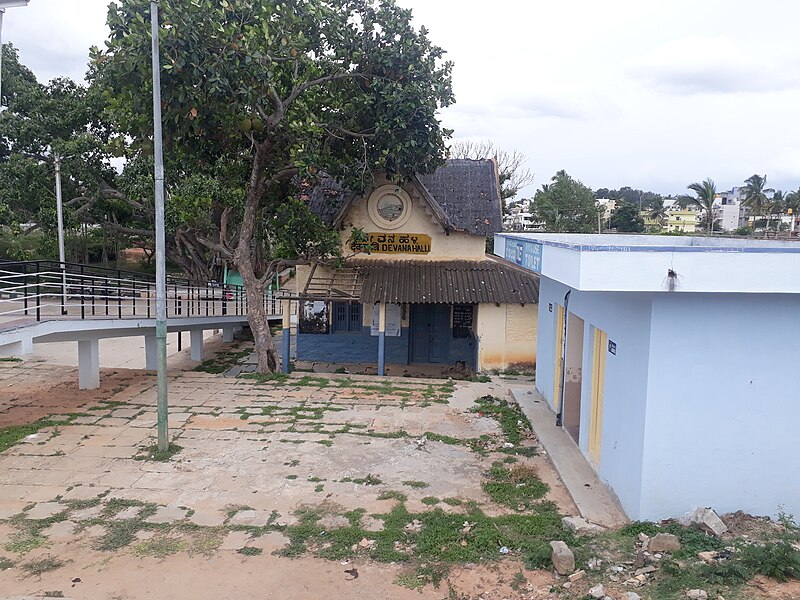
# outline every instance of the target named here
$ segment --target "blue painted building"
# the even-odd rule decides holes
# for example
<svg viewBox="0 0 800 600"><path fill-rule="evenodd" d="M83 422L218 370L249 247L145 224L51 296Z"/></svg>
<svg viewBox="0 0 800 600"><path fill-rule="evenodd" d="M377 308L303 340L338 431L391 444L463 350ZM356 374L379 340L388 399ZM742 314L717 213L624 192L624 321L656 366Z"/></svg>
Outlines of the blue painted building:
<svg viewBox="0 0 800 600"><path fill-rule="evenodd" d="M800 422L800 390L786 357L796 356L800 330L800 246L797 242L716 238L614 235L506 234L495 237L495 251L541 274L536 388L553 409L553 421L564 427L602 480L615 491L630 519L659 519L678 516L696 507L712 507L721 513L743 510L752 514L800 513L800 454L796 449L796 424Z"/></svg>
<svg viewBox="0 0 800 600"><path fill-rule="evenodd" d="M400 186L378 176L375 187L363 195L353 194L329 180L318 186L306 197L312 210L329 225L340 230L346 262L344 269L318 264L297 269L300 308L298 318L297 360L303 361L350 364L380 364L379 354L385 364L404 365L427 364L478 370L533 366L535 359L538 277L513 262L485 254L485 240L501 228L500 191L496 164L489 160L452 160L432 175L414 178ZM352 231L364 232L367 238L354 241Z"/></svg>

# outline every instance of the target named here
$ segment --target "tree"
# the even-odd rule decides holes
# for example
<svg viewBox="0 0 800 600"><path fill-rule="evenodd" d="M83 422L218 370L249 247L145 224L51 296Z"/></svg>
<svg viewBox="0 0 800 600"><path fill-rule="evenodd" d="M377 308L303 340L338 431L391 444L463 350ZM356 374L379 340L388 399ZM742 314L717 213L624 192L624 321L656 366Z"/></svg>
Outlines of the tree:
<svg viewBox="0 0 800 600"><path fill-rule="evenodd" d="M455 142L450 148L450 154L451 158L474 159L494 159L498 166L503 210L504 214L507 209L506 201L515 197L521 189L534 182L534 174L524 166L528 158L522 153L516 150L510 152L496 148L491 140L476 142L465 140Z"/></svg>
<svg viewBox="0 0 800 600"><path fill-rule="evenodd" d="M610 220L610 226L620 232L640 232L644 231L644 222L637 205L626 203L616 209Z"/></svg>
<svg viewBox="0 0 800 600"><path fill-rule="evenodd" d="M790 192L786 195L785 201L787 212L790 211L791 219L790 231L793 233L795 230L795 224L800 213L800 186L797 190Z"/></svg>
<svg viewBox="0 0 800 600"><path fill-rule="evenodd" d="M531 211L534 219L544 222L548 231L559 232L593 232L597 226L599 211L591 190L580 182L567 174L565 170L559 170L551 180L551 184L544 184L540 190L536 192L531 205Z"/></svg>
<svg viewBox="0 0 800 600"><path fill-rule="evenodd" d="M697 197L690 199L697 207L705 212L705 220L707 224L707 232L712 234L714 221L713 214L713 206L716 195L716 189L715 184L712 179L708 178L701 183L695 182L686 187L695 193Z"/></svg>
<svg viewBox="0 0 800 600"><path fill-rule="evenodd" d="M743 204L750 209L756 219L764 214L767 209L768 199L765 192L766 182L767 180L766 175L762 176L755 174L745 180L745 195L743 199ZM766 237L768 226L768 220L764 235Z"/></svg>
<svg viewBox="0 0 800 600"><path fill-rule="evenodd" d="M664 222L667 217L667 211L664 204L663 198L654 201L648 213L649 218L657 222L659 227L663 227Z"/></svg>
<svg viewBox="0 0 800 600"><path fill-rule="evenodd" d="M226 189L241 190L228 197L209 194L210 202L190 209L201 228L189 227L194 238L240 271L249 303L249 322L254 335L259 371L275 370L277 357L262 303L264 288L278 269L333 252L335 244L317 244L317 231L303 248L279 243L277 227L285 210L318 229L306 206L293 199L300 197L299 185L312 183L325 172L356 192L368 187L376 170L399 182L415 173L430 173L443 163L449 133L436 118L437 109L452 103L451 64L442 61L443 51L429 41L425 28L413 29L410 11L397 6L393 0L300 0L290 3L273 0L164 0L160 1L163 111L165 152L188 172L211 173ZM107 50L93 52L98 77L107 89L113 114L135 143L146 149L151 140L150 25L148 0L124 0L109 7Z"/></svg>

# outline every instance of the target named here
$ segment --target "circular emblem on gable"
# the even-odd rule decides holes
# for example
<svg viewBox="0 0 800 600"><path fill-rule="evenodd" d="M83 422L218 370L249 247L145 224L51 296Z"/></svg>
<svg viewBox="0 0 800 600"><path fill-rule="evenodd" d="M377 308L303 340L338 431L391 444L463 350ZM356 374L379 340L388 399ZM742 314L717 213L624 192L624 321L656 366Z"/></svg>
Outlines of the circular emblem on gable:
<svg viewBox="0 0 800 600"><path fill-rule="evenodd" d="M374 190L368 199L368 209L370 217L377 226L386 229L397 229L407 222L411 214L411 200L408 194L400 187L393 185L384 185Z"/></svg>

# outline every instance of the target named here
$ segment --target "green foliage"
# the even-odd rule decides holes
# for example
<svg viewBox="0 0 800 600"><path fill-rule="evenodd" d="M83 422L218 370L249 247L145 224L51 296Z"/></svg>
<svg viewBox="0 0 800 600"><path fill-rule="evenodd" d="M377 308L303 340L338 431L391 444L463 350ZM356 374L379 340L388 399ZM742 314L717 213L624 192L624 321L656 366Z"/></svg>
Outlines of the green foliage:
<svg viewBox="0 0 800 600"><path fill-rule="evenodd" d="M597 225L598 209L591 190L561 169L552 179L550 184L543 185L541 189L537 191L532 201L531 210L532 215L535 220L544 222L547 230L553 232L567 232L582 233L596 231Z"/></svg>
<svg viewBox="0 0 800 600"><path fill-rule="evenodd" d="M257 556L262 554L263 550L260 548L250 546L246 546L237 550L237 553L247 556Z"/></svg>
<svg viewBox="0 0 800 600"><path fill-rule="evenodd" d="M0 453L14 445L23 438L36 433L43 428L67 425L71 422L71 417L66 417L60 420L49 418L44 418L29 424L0 428Z"/></svg>
<svg viewBox="0 0 800 600"><path fill-rule="evenodd" d="M429 487L429 484L423 481L415 480L410 480L408 481L402 481L403 485L416 489L421 489Z"/></svg>
<svg viewBox="0 0 800 600"><path fill-rule="evenodd" d="M502 463L496 462L487 474L488 480L483 483L483 489L491 498L496 503L519 510L532 510L538 502L547 492L549 488L545 483L541 481L533 468L522 464L515 464L509 469Z"/></svg>
<svg viewBox="0 0 800 600"><path fill-rule="evenodd" d="M531 424L527 418L522 412L518 404L509 402L505 399L491 395L487 395L479 398L475 401L476 407L469 409L473 412L493 418L498 421L508 442L518 446L522 440L522 431L532 431Z"/></svg>
<svg viewBox="0 0 800 600"><path fill-rule="evenodd" d="M429 506L433 506L439 503L441 501L437 498L432 496L428 496L421 499L422 503Z"/></svg>
<svg viewBox="0 0 800 600"><path fill-rule="evenodd" d="M781 539L762 544L747 544L742 547L740 560L744 567L755 573L771 577L782 582L791 578L800 580L800 551L795 546L790 539Z"/></svg>
<svg viewBox="0 0 800 600"><path fill-rule="evenodd" d="M136 456L134 460L165 462L171 460L172 457L183 449L182 447L174 443L169 443L167 449L163 451L158 448L158 445L154 445L143 449L144 453Z"/></svg>
<svg viewBox="0 0 800 600"><path fill-rule="evenodd" d="M30 576L40 577L44 573L56 570L64 566L64 561L50 556L47 556L30 562L21 564L20 568Z"/></svg>
<svg viewBox="0 0 800 600"><path fill-rule="evenodd" d="M639 210L638 205L628 204L624 204L618 207L612 216L610 222L610 226L620 232L629 232L638 233L644 231L644 221Z"/></svg>

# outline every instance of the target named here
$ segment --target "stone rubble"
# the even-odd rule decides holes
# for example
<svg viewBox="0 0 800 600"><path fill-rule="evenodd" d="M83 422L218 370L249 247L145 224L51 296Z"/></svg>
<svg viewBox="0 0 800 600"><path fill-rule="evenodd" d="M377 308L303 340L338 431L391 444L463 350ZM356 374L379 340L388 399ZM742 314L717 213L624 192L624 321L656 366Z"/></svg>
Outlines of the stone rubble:
<svg viewBox="0 0 800 600"><path fill-rule="evenodd" d="M704 531L709 534L719 537L728 531L728 528L715 512L709 508L696 508L677 519L679 523L685 526L694 526Z"/></svg>
<svg viewBox="0 0 800 600"><path fill-rule="evenodd" d="M606 596L605 591L603 584L598 584L591 588L588 592L589 596L597 600L601 600Z"/></svg>
<svg viewBox="0 0 800 600"><path fill-rule="evenodd" d="M680 542L677 536L669 533L659 533L648 541L647 550L652 553L673 552L679 551L681 548Z"/></svg>
<svg viewBox="0 0 800 600"><path fill-rule="evenodd" d="M555 571L560 575L565 576L575 572L575 558L573 553L564 541L551 541L550 544L552 549L551 558Z"/></svg>

